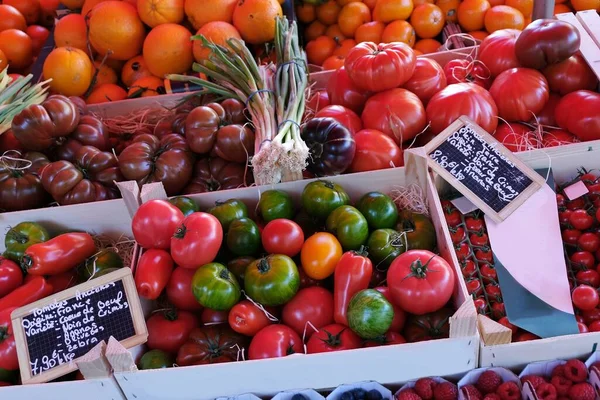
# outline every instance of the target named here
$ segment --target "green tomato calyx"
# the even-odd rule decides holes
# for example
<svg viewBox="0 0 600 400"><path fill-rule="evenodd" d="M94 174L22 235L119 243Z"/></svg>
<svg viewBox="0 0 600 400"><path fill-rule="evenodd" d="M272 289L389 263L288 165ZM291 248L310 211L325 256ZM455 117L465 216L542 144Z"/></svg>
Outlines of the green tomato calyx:
<svg viewBox="0 0 600 400"><path fill-rule="evenodd" d="M410 277L414 277L418 279L425 279L428 273L432 272L436 272L438 271L427 269L430 263L436 255L433 255L424 265L422 263L420 258L412 262L410 266L411 273L404 278L405 279Z"/></svg>
<svg viewBox="0 0 600 400"><path fill-rule="evenodd" d="M260 259L257 265L258 271L263 274L269 272L270 268L269 262L268 261L266 257L261 259Z"/></svg>

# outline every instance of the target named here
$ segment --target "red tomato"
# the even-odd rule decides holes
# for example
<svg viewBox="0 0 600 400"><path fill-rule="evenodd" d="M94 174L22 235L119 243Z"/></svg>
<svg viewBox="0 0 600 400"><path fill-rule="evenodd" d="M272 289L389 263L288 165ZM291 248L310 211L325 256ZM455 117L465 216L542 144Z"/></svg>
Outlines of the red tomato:
<svg viewBox="0 0 600 400"><path fill-rule="evenodd" d="M360 114L362 111L366 102L370 95L370 93L359 89L352 83L344 67L334 71L329 79L327 87L327 92L330 104L343 106L348 108L355 112Z"/></svg>
<svg viewBox="0 0 600 400"><path fill-rule="evenodd" d="M484 229L485 225L483 219L478 217L467 217L465 220L465 224L468 231L471 232L480 232Z"/></svg>
<svg viewBox="0 0 600 400"><path fill-rule="evenodd" d="M564 145L579 142L579 141L575 136L568 132L563 130L557 129L545 131L542 138L542 147L552 147Z"/></svg>
<svg viewBox="0 0 600 400"><path fill-rule="evenodd" d="M491 307L491 317L495 320L497 320L501 318L506 316L505 306L503 302L496 302L491 304L490 309Z"/></svg>
<svg viewBox="0 0 600 400"><path fill-rule="evenodd" d="M600 114L598 111L600 108L600 94L585 90L580 90L568 94L562 98L556 108L555 116L558 126L569 131L583 141L595 140L600 139Z"/></svg>
<svg viewBox="0 0 600 400"><path fill-rule="evenodd" d="M511 330L513 335L515 335L518 331L519 328L514 325L510 323L507 317L501 317L497 322Z"/></svg>
<svg viewBox="0 0 600 400"><path fill-rule="evenodd" d="M574 245L576 245L580 236L582 235L581 231L573 229L566 229L562 231L562 239L565 244Z"/></svg>
<svg viewBox="0 0 600 400"><path fill-rule="evenodd" d="M493 283L498 281L496 269L491 265L489 264L484 264L480 266L480 273L484 283Z"/></svg>
<svg viewBox="0 0 600 400"><path fill-rule="evenodd" d="M489 243L488 235L486 233L482 232L475 232L470 235L470 241L473 246L481 247L483 246L487 246Z"/></svg>
<svg viewBox="0 0 600 400"><path fill-rule="evenodd" d="M599 332L600 330L600 321L595 321L588 325L589 332Z"/></svg>
<svg viewBox="0 0 600 400"><path fill-rule="evenodd" d="M570 261L574 264L573 268L577 270L582 269L591 269L595 267L595 257L592 253L585 251L578 251L570 255Z"/></svg>
<svg viewBox="0 0 600 400"><path fill-rule="evenodd" d="M344 65L352 82L361 90L375 92L379 92L399 87L409 80L415 69L416 57L414 52L411 47L404 43L399 42L376 44L372 42L362 42L353 47L349 52L345 58Z"/></svg>
<svg viewBox="0 0 600 400"><path fill-rule="evenodd" d="M466 239L466 234L464 228L461 226L459 226L454 228L450 227L450 234L453 244L458 244L462 242L462 241Z"/></svg>
<svg viewBox="0 0 600 400"><path fill-rule="evenodd" d="M452 309L444 307L435 312L422 315L411 315L408 319L404 331L404 336L409 343L432 340L433 339L448 338L450 329L449 325L449 321L453 314Z"/></svg>
<svg viewBox="0 0 600 400"><path fill-rule="evenodd" d="M595 220L586 210L582 209L578 209L573 211L570 215L569 222L573 228L581 231L589 229L593 226Z"/></svg>
<svg viewBox="0 0 600 400"><path fill-rule="evenodd" d="M434 60L427 58L417 58L414 72L410 79L405 83L403 87L417 95L417 96L425 106L435 94L447 86L447 80L443 68Z"/></svg>
<svg viewBox="0 0 600 400"><path fill-rule="evenodd" d="M354 139L356 146L355 154L352 162L349 168L349 172L361 172L404 166L403 152L401 148L395 143L393 139L381 132L373 129L362 129L354 135Z"/></svg>
<svg viewBox="0 0 600 400"><path fill-rule="evenodd" d="M296 222L286 219L275 219L267 224L264 228L261 236L263 246L266 252L272 254L282 254L293 257L300 253L304 240L304 234L302 229Z"/></svg>
<svg viewBox="0 0 600 400"><path fill-rule="evenodd" d="M568 201L566 204L566 207L571 210L575 210L584 208L585 206L585 201L583 197L581 197L576 199Z"/></svg>
<svg viewBox="0 0 600 400"><path fill-rule="evenodd" d="M40 52L44 44L50 33L48 29L42 26L38 25L29 25L26 30L27 35L32 39L33 47L33 54L37 56Z"/></svg>
<svg viewBox="0 0 600 400"><path fill-rule="evenodd" d="M21 268L14 262L5 258L0 257L0 298L8 294L18 287L23 283L23 274Z"/></svg>
<svg viewBox="0 0 600 400"><path fill-rule="evenodd" d="M521 342L535 340L539 339L539 337L531 333L524 331L522 331L522 332L515 336L513 341L516 342Z"/></svg>
<svg viewBox="0 0 600 400"><path fill-rule="evenodd" d="M474 262L473 260L467 259L469 260L463 259L461 261L460 259L461 265L461 271L463 275L463 277L467 278L471 277L475 274L477 270L477 266Z"/></svg>
<svg viewBox="0 0 600 400"><path fill-rule="evenodd" d="M326 90L318 90L313 92L308 100L306 104L306 108L314 113L329 105L329 98Z"/></svg>
<svg viewBox="0 0 600 400"><path fill-rule="evenodd" d="M592 310L596 308L599 304L600 300L598 293L596 289L590 286L586 285L580 285L574 289L572 293L572 299L573 303L578 309L583 310Z"/></svg>
<svg viewBox="0 0 600 400"><path fill-rule="evenodd" d="M218 219L211 214L202 212L194 212L183 220L182 224L178 227L175 233L171 239L171 254L175 263L184 268L196 269L213 261L217 255L221 246L223 239L223 231L222 226Z"/></svg>
<svg viewBox="0 0 600 400"><path fill-rule="evenodd" d="M192 279L195 273L195 270L188 269L181 267L176 267L172 272L166 288L166 292L168 300L172 304L178 309L188 311L197 311L202 309L202 307L198 302L193 294L191 285Z"/></svg>
<svg viewBox="0 0 600 400"><path fill-rule="evenodd" d="M578 328L580 332L581 333L585 333L589 332L589 330L587 326L584 323L578 322Z"/></svg>
<svg viewBox="0 0 600 400"><path fill-rule="evenodd" d="M16 138L12 130L9 130L0 135L0 154L10 150L14 150L23 152L25 151L23 147L20 143Z"/></svg>
<svg viewBox="0 0 600 400"><path fill-rule="evenodd" d="M479 297L474 300L474 304L476 309L477 314L487 314L487 306L488 306L486 301L484 297Z"/></svg>
<svg viewBox="0 0 600 400"><path fill-rule="evenodd" d="M444 71L448 85L459 83L472 83L487 90L490 87L492 80L491 74L485 65L481 63L465 59L454 59L445 64Z"/></svg>
<svg viewBox="0 0 600 400"><path fill-rule="evenodd" d="M410 250L395 258L388 270L387 280L394 303L407 312L418 315L436 311L443 307L449 300L454 289L455 277L452 267L441 257L427 250Z"/></svg>
<svg viewBox="0 0 600 400"><path fill-rule="evenodd" d="M254 336L259 331L265 327L273 323L264 311L248 300L242 300L229 311L228 322L232 329L237 332L249 336Z"/></svg>
<svg viewBox="0 0 600 400"><path fill-rule="evenodd" d="M557 194L556 197L557 205L559 209L564 208L566 204L566 200L565 196L561 194Z"/></svg>
<svg viewBox="0 0 600 400"><path fill-rule="evenodd" d="M51 275L46 278L47 282L53 287L53 293L57 293L67 289L77 284L77 273L76 269L74 269L55 275Z"/></svg>
<svg viewBox="0 0 600 400"><path fill-rule="evenodd" d="M512 152L520 152L535 149L540 147L539 141L536 135L537 132L534 129L522 124L513 122L507 123L501 122L494 134L495 138Z"/></svg>
<svg viewBox="0 0 600 400"><path fill-rule="evenodd" d="M319 287L309 287L304 289L299 290L297 294L283 307L282 318L283 323L293 329L299 336L308 338L318 329L324 326L329 325L334 323L334 308L333 295L326 289Z"/></svg>
<svg viewBox="0 0 600 400"><path fill-rule="evenodd" d="M595 253L600 247L600 237L597 233L587 232L581 235L577 240L577 244L580 250Z"/></svg>
<svg viewBox="0 0 600 400"><path fill-rule="evenodd" d="M510 29L504 29L493 32L483 39L479 47L478 60L486 66L492 77L496 77L501 73L509 69L519 67L520 65L515 53L515 42L520 34L520 30Z"/></svg>
<svg viewBox="0 0 600 400"><path fill-rule="evenodd" d="M430 123L430 128L434 134L438 134L448 127L452 123L461 116L465 115L471 119L489 133L493 133L498 125L498 110L493 98L488 91L477 85L468 83L459 83L457 84L449 85L434 95L429 102L426 110L427 118Z"/></svg>
<svg viewBox="0 0 600 400"><path fill-rule="evenodd" d="M362 129L362 122L359 116L353 111L343 106L339 105L329 105L320 110L315 116L315 118L327 117L335 119L337 121L345 127L353 134L354 134Z"/></svg>
<svg viewBox="0 0 600 400"><path fill-rule="evenodd" d="M549 98L541 112L534 117L532 116L530 120L531 123L538 124L538 123L545 126L553 127L557 125L555 119L555 111L556 107L561 100L561 96L551 92Z"/></svg>
<svg viewBox="0 0 600 400"><path fill-rule="evenodd" d="M584 319L584 322L588 325L596 321L600 321L600 309L596 308L594 308L594 309L582 311L582 315Z"/></svg>
<svg viewBox="0 0 600 400"><path fill-rule="evenodd" d="M548 82L550 90L563 96L569 93L579 90L594 90L598 84L598 79L583 57L579 52L567 59L557 64L550 65L542 71Z"/></svg>
<svg viewBox="0 0 600 400"><path fill-rule="evenodd" d="M486 246L481 248L480 248L475 251L475 258L479 261L484 261L490 263L494 262L493 261L493 254L490 248Z"/></svg>
<svg viewBox="0 0 600 400"><path fill-rule="evenodd" d="M144 248L149 249L153 248L164 249L169 249L172 237L182 222L184 218L182 211L172 204L165 200L150 200L139 207L134 216L132 222L132 229L134 237L138 244Z"/></svg>
<svg viewBox="0 0 600 400"><path fill-rule="evenodd" d="M383 295L392 305L394 313L394 316L388 332L401 332L405 324L406 320L406 314L404 310L394 304L390 290L390 288L386 286L379 286L374 289L383 294Z"/></svg>
<svg viewBox="0 0 600 400"><path fill-rule="evenodd" d="M158 298L169 281L174 265L173 261L169 253L165 250L153 249L149 249L143 253L138 262L135 272L135 278L136 288L140 297L153 300Z"/></svg>
<svg viewBox="0 0 600 400"><path fill-rule="evenodd" d="M363 347L367 348L370 347L375 347L389 345L403 344L407 342L406 340L400 333L388 331L385 335L379 338L372 340L366 341Z"/></svg>
<svg viewBox="0 0 600 400"><path fill-rule="evenodd" d="M497 284L489 284L485 286L485 290L486 294L487 295L490 302L501 302L502 300L502 296L500 288Z"/></svg>
<svg viewBox="0 0 600 400"><path fill-rule="evenodd" d="M229 311L218 311L206 308L204 308L201 315L201 320L202 324L209 325L225 323L228 323L228 319Z"/></svg>
<svg viewBox="0 0 600 400"><path fill-rule="evenodd" d="M307 354L321 353L354 349L362 347L362 339L346 326L341 324L332 324L321 328L314 334L310 338L307 343Z"/></svg>
<svg viewBox="0 0 600 400"><path fill-rule="evenodd" d="M267 326L258 332L251 341L248 351L248 358L251 360L282 357L297 353L304 353L304 347L301 339L295 331L289 327L284 325L277 324Z"/></svg>
<svg viewBox="0 0 600 400"><path fill-rule="evenodd" d="M455 245L455 250L457 257L460 261L464 260L470 256L471 254L471 250L468 244L466 243L461 243L457 245Z"/></svg>
<svg viewBox="0 0 600 400"><path fill-rule="evenodd" d="M549 97L549 89L548 84L544 76L539 71L527 68L512 68L501 73L494 81L489 91L497 106L499 116L509 121L527 121L531 119L532 115L536 115L542 111Z"/></svg>
<svg viewBox="0 0 600 400"><path fill-rule="evenodd" d="M9 371L18 370L19 368L17 354L17 350L11 319L11 313L18 307L11 307L0 311L0 368Z"/></svg>
<svg viewBox="0 0 600 400"><path fill-rule="evenodd" d="M164 351L168 353L176 354L179 349L187 340L192 330L199 326L198 320L192 313L185 311L177 311L173 309L154 313L146 322L148 334L147 346L151 349L156 349Z"/></svg>
<svg viewBox="0 0 600 400"><path fill-rule="evenodd" d="M479 297L483 294L483 290L481 282L476 276L475 278L470 279L465 282L466 284L467 290L469 294L475 297Z"/></svg>
<svg viewBox="0 0 600 400"><path fill-rule="evenodd" d="M592 269L588 270L582 270L576 273L576 278L578 283L585 284L597 288L600 286L600 274L595 270Z"/></svg>
<svg viewBox="0 0 600 400"><path fill-rule="evenodd" d="M461 213L457 210L451 202L447 200L443 200L441 203L444 214L446 221L450 228L456 227L462 223ZM464 233L464 228L463 231Z"/></svg>
<svg viewBox="0 0 600 400"><path fill-rule="evenodd" d="M378 93L368 99L361 117L365 128L378 130L394 139L398 145L412 139L418 134L423 131L427 124L425 110L419 98L413 93L405 89L400 88L396 88Z"/></svg>

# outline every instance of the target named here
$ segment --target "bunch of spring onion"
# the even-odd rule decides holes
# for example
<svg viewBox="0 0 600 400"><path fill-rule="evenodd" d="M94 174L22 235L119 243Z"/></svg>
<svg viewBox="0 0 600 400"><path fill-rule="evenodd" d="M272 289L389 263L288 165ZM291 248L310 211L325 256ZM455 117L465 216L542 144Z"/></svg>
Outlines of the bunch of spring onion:
<svg viewBox="0 0 600 400"><path fill-rule="evenodd" d="M11 82L11 78L8 74L8 68L5 68L0 74L0 135L10 129L13 118L29 105L35 104L39 104L44 101L47 96L48 86L48 81L41 82L33 85L30 82L33 77L31 74L25 77L19 77Z"/></svg>

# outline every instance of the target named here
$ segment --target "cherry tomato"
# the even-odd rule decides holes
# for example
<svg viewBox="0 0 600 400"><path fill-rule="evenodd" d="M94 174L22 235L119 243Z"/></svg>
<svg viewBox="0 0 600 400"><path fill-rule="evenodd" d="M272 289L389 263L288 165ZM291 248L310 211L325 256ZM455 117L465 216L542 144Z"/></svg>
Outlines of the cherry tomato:
<svg viewBox="0 0 600 400"><path fill-rule="evenodd" d="M466 239L466 234L464 228L459 226L460 227L453 227L455 228L450 227L450 234L453 244L458 244L462 242L462 241Z"/></svg>
<svg viewBox="0 0 600 400"><path fill-rule="evenodd" d="M201 315L201 320L202 324L209 325L219 324L224 323L228 323L228 319L229 311L220 311L204 308Z"/></svg>
<svg viewBox="0 0 600 400"><path fill-rule="evenodd" d="M465 278L468 278L472 276L476 273L477 269L477 267L473 260L468 259L466 260L461 260L461 269L462 273Z"/></svg>
<svg viewBox="0 0 600 400"><path fill-rule="evenodd" d="M582 333L588 333L589 331L588 327L584 323L578 322L578 328L581 334Z"/></svg>
<svg viewBox="0 0 600 400"><path fill-rule="evenodd" d="M173 261L168 251L157 249L147 249L140 258L135 273L135 278L136 288L140 297L152 300L157 299L168 284L174 265Z"/></svg>
<svg viewBox="0 0 600 400"><path fill-rule="evenodd" d="M467 243L463 241L463 243L456 245L455 246L455 251L459 261L465 260L467 258L471 255L471 250Z"/></svg>
<svg viewBox="0 0 600 400"><path fill-rule="evenodd" d="M304 242L304 234L302 228L294 221L287 219L276 219L269 222L264 228L261 236L263 246L266 252L272 254L283 254L292 257L296 256L302 249Z"/></svg>
<svg viewBox="0 0 600 400"><path fill-rule="evenodd" d="M595 321L588 325L588 328L589 332L599 332L600 330L600 321Z"/></svg>
<svg viewBox="0 0 600 400"><path fill-rule="evenodd" d="M501 317L497 322L511 330L513 335L514 335L518 332L519 328L514 325L510 323L507 317Z"/></svg>
<svg viewBox="0 0 600 400"><path fill-rule="evenodd" d="M534 340L541 339L537 336L529 332L523 331L522 332L515 336L514 340L512 341L517 342L521 342Z"/></svg>
<svg viewBox="0 0 600 400"><path fill-rule="evenodd" d="M477 312L480 314L487 314L487 303L485 299L481 297L479 297L474 300L474 304Z"/></svg>
<svg viewBox="0 0 600 400"><path fill-rule="evenodd" d="M566 203L566 207L571 210L576 210L581 209L585 207L585 201L583 197L579 197L579 198L572 200L571 200Z"/></svg>
<svg viewBox="0 0 600 400"><path fill-rule="evenodd" d="M569 218L569 222L573 228L583 231L591 228L594 222L594 217L591 216L586 210L582 209L577 209L572 212Z"/></svg>
<svg viewBox="0 0 600 400"><path fill-rule="evenodd" d="M596 308L589 310L583 310L582 312L582 316L584 320L584 322L588 325L596 321L600 321L600 309Z"/></svg>
<svg viewBox="0 0 600 400"><path fill-rule="evenodd" d="M165 200L150 200L139 207L134 216L132 222L132 229L135 239L142 248L148 248L169 249L172 237L182 222L184 218L183 212L177 207Z"/></svg>
<svg viewBox="0 0 600 400"><path fill-rule="evenodd" d="M586 285L580 285L573 290L572 295L572 299L573 303L578 309L586 311L587 310L591 310L597 307L600 301L600 298L596 289L590 286Z"/></svg>
<svg viewBox="0 0 600 400"><path fill-rule="evenodd" d="M217 256L223 240L223 230L221 224L217 218L209 213L199 212L194 212L183 220L175 232L170 243L172 257L174 262L178 265L184 268L197 269L202 266L212 262Z"/></svg>
<svg viewBox="0 0 600 400"><path fill-rule="evenodd" d="M490 248L486 246L480 248L475 251L475 258L479 261L484 261L490 263L494 262L493 261L493 254Z"/></svg>
<svg viewBox="0 0 600 400"><path fill-rule="evenodd" d="M461 223L462 221L460 212L455 208L451 202L446 200L447 201L443 201L442 206L447 224L451 227L455 227Z"/></svg>
<svg viewBox="0 0 600 400"><path fill-rule="evenodd" d="M482 286L481 282L478 278L474 278L466 281L466 286L469 294L475 297L477 297L481 296L482 292Z"/></svg>
<svg viewBox="0 0 600 400"><path fill-rule="evenodd" d="M299 335L292 329L287 326L279 324L267 326L258 332L251 341L248 351L248 358L251 360L282 357L297 353L304 353L303 343Z"/></svg>
<svg viewBox="0 0 600 400"><path fill-rule="evenodd" d="M576 278L578 282L584 284L597 288L600 286L600 274L595 270L592 269L588 270L582 270L576 273Z"/></svg>
<svg viewBox="0 0 600 400"><path fill-rule="evenodd" d="M573 213L573 210L565 209L561 211L559 211L559 221L561 226L568 226L571 214Z"/></svg>
<svg viewBox="0 0 600 400"><path fill-rule="evenodd" d="M166 287L166 292L168 300L178 309L188 311L197 311L202 309L202 307L198 302L192 292L192 279L195 273L195 270L180 267L176 267L173 271Z"/></svg>
<svg viewBox="0 0 600 400"><path fill-rule="evenodd" d="M597 233L587 232L581 235L577 240L577 244L580 250L585 251L591 252L593 253L600 249L600 237Z"/></svg>
<svg viewBox="0 0 600 400"><path fill-rule="evenodd" d="M486 233L482 232L475 232L477 233L472 233L470 236L470 241L473 246L480 247L487 246L489 243L488 235Z"/></svg>
<svg viewBox="0 0 600 400"><path fill-rule="evenodd" d="M332 275L338 262L342 255L342 248L340 243L334 235L326 232L318 232L306 240L303 245L301 251L301 263L304 270L309 277L318 280L324 279Z"/></svg>
<svg viewBox="0 0 600 400"><path fill-rule="evenodd" d="M579 323L584 323L585 325L585 320L582 315L575 315L575 318L578 323L581 322Z"/></svg>
<svg viewBox="0 0 600 400"><path fill-rule="evenodd" d="M562 233L562 239L565 244L572 245L576 245L580 236L582 235L581 231L574 229L564 229Z"/></svg>
<svg viewBox="0 0 600 400"><path fill-rule="evenodd" d="M154 313L146 322L148 334L147 346L151 349L156 349L175 354L179 349L187 340L192 330L199 326L197 318L192 313L184 311L177 311L173 309Z"/></svg>
<svg viewBox="0 0 600 400"><path fill-rule="evenodd" d="M254 336L259 331L265 327L273 323L264 311L248 300L242 300L229 311L228 322L232 329L237 332L249 336Z"/></svg>
<svg viewBox="0 0 600 400"><path fill-rule="evenodd" d="M308 338L312 336L315 330L334 323L333 309L334 305L332 293L326 289L319 287L310 287L302 289L283 307L282 318L283 323L291 328L301 337Z"/></svg>
<svg viewBox="0 0 600 400"><path fill-rule="evenodd" d="M506 316L505 306L503 302L496 302L491 304L491 315L494 320L497 320L505 316Z"/></svg>
<svg viewBox="0 0 600 400"><path fill-rule="evenodd" d="M310 338L307 343L307 354L321 353L328 352L354 349L362 347L362 339L346 326L341 324L332 324L321 328L314 334Z"/></svg>
<svg viewBox="0 0 600 400"><path fill-rule="evenodd" d="M484 283L488 284L490 283L494 283L498 281L497 276L497 272L495 268L491 265L489 264L484 264L480 266L480 273L484 282Z"/></svg>
<svg viewBox="0 0 600 400"><path fill-rule="evenodd" d="M405 324L407 316L405 311L399 307L394 304L389 287L385 286L379 286L374 289L378 291L393 305L394 316L388 332L401 332Z"/></svg>
<svg viewBox="0 0 600 400"><path fill-rule="evenodd" d="M23 274L21 268L14 262L5 258L0 257L0 298L8 294L18 287L23 283Z"/></svg>
<svg viewBox="0 0 600 400"><path fill-rule="evenodd" d="M478 217L467 217L465 220L465 224L468 231L471 232L479 232L483 230L485 225L484 220Z"/></svg>
<svg viewBox="0 0 600 400"><path fill-rule="evenodd" d="M570 260L573 265L573 269L591 269L595 267L595 258L593 254L589 252L585 251L577 251L570 256Z"/></svg>
<svg viewBox="0 0 600 400"><path fill-rule="evenodd" d="M502 300L502 294L499 286L495 284L489 284L485 286L485 291L487 295L490 302L492 303L497 302L501 302Z"/></svg>
<svg viewBox="0 0 600 400"><path fill-rule="evenodd" d="M559 209L565 207L566 203L566 199L564 195L560 194L557 194L556 197L557 205Z"/></svg>
<svg viewBox="0 0 600 400"><path fill-rule="evenodd" d="M599 210L597 210L595 215L596 219L596 220L600 222L600 208L597 209Z"/></svg>

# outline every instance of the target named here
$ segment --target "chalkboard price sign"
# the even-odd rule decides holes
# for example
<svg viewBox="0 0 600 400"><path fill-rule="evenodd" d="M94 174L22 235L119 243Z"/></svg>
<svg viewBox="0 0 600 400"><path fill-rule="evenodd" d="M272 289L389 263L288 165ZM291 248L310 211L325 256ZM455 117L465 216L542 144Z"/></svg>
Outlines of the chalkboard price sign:
<svg viewBox="0 0 600 400"><path fill-rule="evenodd" d="M501 222L529 197L544 184L544 179L514 156L511 152L479 126L466 117L461 117L435 138L425 148L430 166L441 176L478 207L487 215L497 222Z"/></svg>
<svg viewBox="0 0 600 400"><path fill-rule="evenodd" d="M36 383L48 381L76 369L75 361L83 356L101 341L107 341L112 336L126 347L130 347L146 342L147 331L130 268L124 268L119 270L26 306L14 311L11 317L15 334L20 367L23 383Z"/></svg>

